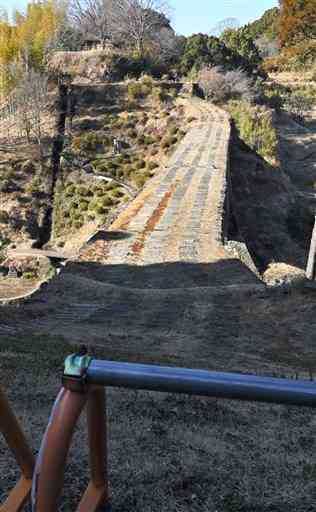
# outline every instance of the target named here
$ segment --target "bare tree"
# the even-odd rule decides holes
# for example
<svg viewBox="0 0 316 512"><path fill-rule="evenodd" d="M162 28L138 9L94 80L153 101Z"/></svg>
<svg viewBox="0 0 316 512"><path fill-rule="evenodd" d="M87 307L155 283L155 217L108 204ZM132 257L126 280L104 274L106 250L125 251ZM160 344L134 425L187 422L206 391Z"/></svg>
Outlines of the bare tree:
<svg viewBox="0 0 316 512"><path fill-rule="evenodd" d="M46 75L31 70L23 74L20 78L19 84L9 99L10 103L10 108L14 115L16 122L18 131L22 136L26 137L29 144L34 138L39 150L39 158L42 165L44 157L43 151L44 119L47 113L48 101L48 80Z"/></svg>
<svg viewBox="0 0 316 512"><path fill-rule="evenodd" d="M128 41L137 52L140 57L144 56L147 46L157 39L157 34L164 28L170 28L170 23L168 18L169 8L168 3L163 0L117 0L112 11L112 24L115 37L120 41Z"/></svg>
<svg viewBox="0 0 316 512"><path fill-rule="evenodd" d="M226 18L220 21L211 29L210 34L211 35L219 37L220 36L227 30L236 30L240 27L240 23L238 19L236 18Z"/></svg>
<svg viewBox="0 0 316 512"><path fill-rule="evenodd" d="M101 42L104 47L106 42L111 36L111 14L113 10L114 0L72 0L70 4L69 13L70 17L74 23L75 26L83 33L89 33L95 35Z"/></svg>
<svg viewBox="0 0 316 512"><path fill-rule="evenodd" d="M221 102L233 99L238 99L242 98L251 102L254 98L256 93L255 88L251 80L243 70L239 69L228 71L224 71L222 68L218 67L205 67L201 69L198 75L198 82L199 86L203 92L206 100L217 102Z"/></svg>
<svg viewBox="0 0 316 512"><path fill-rule="evenodd" d="M159 57L162 62L169 63L177 60L180 56L182 51L182 47L180 42L174 31L171 27L163 27L155 34L153 34L153 39L150 45L154 51Z"/></svg>

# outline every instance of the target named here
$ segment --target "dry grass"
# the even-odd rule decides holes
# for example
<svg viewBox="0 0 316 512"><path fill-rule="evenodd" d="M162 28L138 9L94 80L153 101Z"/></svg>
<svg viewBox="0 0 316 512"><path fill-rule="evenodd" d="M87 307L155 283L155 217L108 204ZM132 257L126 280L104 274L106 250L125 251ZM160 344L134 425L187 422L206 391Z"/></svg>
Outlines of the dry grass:
<svg viewBox="0 0 316 512"><path fill-rule="evenodd" d="M161 282L168 282L173 290L146 289L146 275L153 283L148 269L139 268L134 276L134 289L118 286L114 283L128 284L135 269L120 267L111 268L82 264L68 266L62 280L58 278L29 305L0 309L1 325L17 329L10 336L2 334L0 340L1 383L8 392L35 450L37 450L60 384L60 374L63 358L84 340L89 343L91 353L101 358L135 361L271 375L293 376L297 371L301 378L309 378L309 372L316 369L314 341L316 297L313 292L254 291L249 293L212 288L182 288L183 278L179 267L171 265L168 279L163 266L151 270ZM127 512L132 509L149 512L177 510L184 512L265 512L312 511L314 504L314 481L316 462L314 446L314 412L305 409L242 403L164 394L118 390L108 390L110 473L114 510ZM65 493L61 510L71 512L84 487L87 474L85 428L83 422L77 433L67 473ZM5 495L17 473L4 446L0 445L1 474L0 495ZM91 308L74 313L79 303L91 304ZM182 275L196 275L188 267Z"/></svg>

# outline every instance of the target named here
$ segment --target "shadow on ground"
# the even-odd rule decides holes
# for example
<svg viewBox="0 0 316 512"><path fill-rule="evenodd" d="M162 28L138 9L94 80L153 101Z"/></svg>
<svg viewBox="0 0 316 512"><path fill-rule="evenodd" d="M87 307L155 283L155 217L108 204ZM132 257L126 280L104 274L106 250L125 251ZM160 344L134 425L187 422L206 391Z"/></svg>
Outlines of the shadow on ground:
<svg viewBox="0 0 316 512"><path fill-rule="evenodd" d="M88 345L91 354L100 358L272 375L309 377L315 375L316 361L314 346L316 298L310 290L266 290L247 270L243 285L217 286L223 274L240 279L245 270L235 259L209 265L177 264L136 267L127 265L105 266L94 263L69 263L61 275L22 305L0 308L0 355L1 379L34 447L37 451L60 385L60 377L64 358L82 343ZM176 395L107 389L109 424L109 472L114 512L169 512L174 509L183 512L312 512L314 508L315 451L314 446L315 416L311 410L189 397ZM81 423L76 433L67 469L62 510L69 512L74 509L87 481L87 447L85 425ZM19 474L11 457L0 440L0 499L5 495Z"/></svg>

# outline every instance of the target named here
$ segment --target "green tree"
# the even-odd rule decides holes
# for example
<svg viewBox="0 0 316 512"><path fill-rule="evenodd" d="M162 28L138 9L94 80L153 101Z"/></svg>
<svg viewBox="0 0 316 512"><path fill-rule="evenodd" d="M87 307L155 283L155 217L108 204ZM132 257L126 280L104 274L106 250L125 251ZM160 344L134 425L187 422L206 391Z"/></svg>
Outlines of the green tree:
<svg viewBox="0 0 316 512"><path fill-rule="evenodd" d="M258 38L265 37L267 40L272 41L278 39L279 33L280 11L278 7L276 7L266 11L261 18L247 25L250 34L255 42Z"/></svg>
<svg viewBox="0 0 316 512"><path fill-rule="evenodd" d="M215 37L204 34L197 34L187 38L180 65L182 73L189 73L192 69L198 71L205 66L222 66L231 63L233 57L231 52L227 48L224 43Z"/></svg>
<svg viewBox="0 0 316 512"><path fill-rule="evenodd" d="M262 60L258 49L248 27L247 26L237 30L231 29L226 30L223 34L221 39L222 39L226 46L239 55L250 62L253 65L259 65Z"/></svg>
<svg viewBox="0 0 316 512"><path fill-rule="evenodd" d="M197 34L187 38L184 50L180 62L180 70L183 74L187 74L191 71L197 72L205 66L211 67L218 66L225 70L232 70L238 68L242 69L250 73L258 72L258 68L246 58L232 49L227 47L223 41L216 37L203 34Z"/></svg>

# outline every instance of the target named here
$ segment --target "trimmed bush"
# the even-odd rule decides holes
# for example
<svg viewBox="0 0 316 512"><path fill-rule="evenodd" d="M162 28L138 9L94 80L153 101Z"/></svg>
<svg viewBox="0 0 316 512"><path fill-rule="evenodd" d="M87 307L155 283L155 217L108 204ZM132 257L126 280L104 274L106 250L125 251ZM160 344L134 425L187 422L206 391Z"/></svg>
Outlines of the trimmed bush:
<svg viewBox="0 0 316 512"><path fill-rule="evenodd" d="M138 137L137 140L137 144L140 145L144 145L145 143L145 137L146 136L142 135Z"/></svg>
<svg viewBox="0 0 316 512"><path fill-rule="evenodd" d="M127 136L133 139L137 138L138 134L136 130L135 129L135 128L131 129L128 129L126 133L127 133Z"/></svg>
<svg viewBox="0 0 316 512"><path fill-rule="evenodd" d="M98 148L103 147L104 141L104 135L96 132L88 132L74 138L72 144L73 148L77 151L82 152L86 151L89 152L96 151Z"/></svg>
<svg viewBox="0 0 316 512"><path fill-rule="evenodd" d="M161 143L161 147L164 149L170 148L170 147L172 144L171 138L169 137L167 137L163 139Z"/></svg>
<svg viewBox="0 0 316 512"><path fill-rule="evenodd" d="M108 206L110 207L114 205L114 201L113 200L110 196L106 196L102 201L103 208L104 207Z"/></svg>
<svg viewBox="0 0 316 512"><path fill-rule="evenodd" d="M139 189L143 187L146 182L146 177L142 175L137 175L133 177L133 183L137 186L135 187L139 188Z"/></svg>
<svg viewBox="0 0 316 512"><path fill-rule="evenodd" d="M147 166L149 170L154 170L158 168L159 166L159 164L158 163L154 161L150 161Z"/></svg>
<svg viewBox="0 0 316 512"><path fill-rule="evenodd" d="M274 161L277 156L277 146L278 144L276 131L273 125L273 121L272 112L265 107L255 106L246 101L237 102L233 101L229 103L228 109L233 118L241 138L253 149L259 153L264 158Z"/></svg>
<svg viewBox="0 0 316 512"><path fill-rule="evenodd" d="M170 136L177 135L179 131L179 128L175 126L172 126L168 131L168 132Z"/></svg>
<svg viewBox="0 0 316 512"><path fill-rule="evenodd" d="M10 216L9 218L9 216L8 212L4 211L0 211L0 224L8 224Z"/></svg>
<svg viewBox="0 0 316 512"><path fill-rule="evenodd" d="M86 201L81 201L79 202L80 210L83 211L87 211L88 209L89 203Z"/></svg>
<svg viewBox="0 0 316 512"><path fill-rule="evenodd" d="M9 180L2 180L0 183L0 192L7 193L11 191L11 184Z"/></svg>
<svg viewBox="0 0 316 512"><path fill-rule="evenodd" d="M75 184L71 183L72 184L67 185L65 191L65 196L68 197L72 197L74 196L76 192L76 188Z"/></svg>
<svg viewBox="0 0 316 512"><path fill-rule="evenodd" d="M135 169L140 170L145 168L146 166L146 162L143 160L139 160L139 161L135 163Z"/></svg>
<svg viewBox="0 0 316 512"><path fill-rule="evenodd" d="M84 220L83 219L79 219L75 221L73 225L76 229L80 229L82 228L84 224Z"/></svg>
<svg viewBox="0 0 316 512"><path fill-rule="evenodd" d="M81 196L85 197L89 195L89 191L86 187L82 186L78 186L77 190L77 194Z"/></svg>

